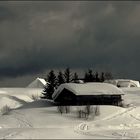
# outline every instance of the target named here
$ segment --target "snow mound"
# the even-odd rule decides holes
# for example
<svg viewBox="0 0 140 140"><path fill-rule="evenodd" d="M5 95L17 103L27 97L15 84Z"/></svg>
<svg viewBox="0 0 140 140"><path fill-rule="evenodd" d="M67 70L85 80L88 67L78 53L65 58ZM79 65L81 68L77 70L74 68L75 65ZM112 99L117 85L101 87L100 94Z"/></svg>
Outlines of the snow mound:
<svg viewBox="0 0 140 140"><path fill-rule="evenodd" d="M24 101L20 100L17 99L17 98L10 96L0 95L0 109L4 108L2 107L6 105L10 107L11 108L17 108L21 106L22 105L24 104L22 103L26 103Z"/></svg>
<svg viewBox="0 0 140 140"><path fill-rule="evenodd" d="M31 88L44 88L44 87L47 83L44 79L40 78L37 78L26 87Z"/></svg>
<svg viewBox="0 0 140 140"><path fill-rule="evenodd" d="M33 101L32 98L33 95L36 96L40 97L42 94L43 89L41 88L0 88L0 95L2 95L11 96L20 99L18 100L22 100L26 102L30 102Z"/></svg>
<svg viewBox="0 0 140 140"><path fill-rule="evenodd" d="M122 88L122 89L125 94L123 97L124 99L124 104L126 105L130 105L128 106L132 105L131 106L133 105L136 106L140 106L140 100L139 102L140 96L140 87L134 87L132 88Z"/></svg>
<svg viewBox="0 0 140 140"><path fill-rule="evenodd" d="M115 85L119 87L123 87L121 88L126 87L130 87L128 88L133 87L140 87L140 85L139 81L127 79L115 79L111 80L106 80L103 82L108 83Z"/></svg>

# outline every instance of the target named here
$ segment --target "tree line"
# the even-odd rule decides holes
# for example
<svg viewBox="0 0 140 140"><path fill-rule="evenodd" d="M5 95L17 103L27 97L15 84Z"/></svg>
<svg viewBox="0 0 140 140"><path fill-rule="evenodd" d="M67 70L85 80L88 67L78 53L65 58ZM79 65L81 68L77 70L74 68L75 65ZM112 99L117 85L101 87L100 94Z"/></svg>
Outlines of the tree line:
<svg viewBox="0 0 140 140"><path fill-rule="evenodd" d="M42 92L43 96L42 98L52 99L52 95L55 89L59 88L57 87L64 83L69 83L71 82L76 83L85 82L83 83L90 82L104 82L104 80L114 79L113 78L112 73L110 72L104 72L98 73L100 72L95 72L91 69L88 69L84 74L83 78L79 78L79 76L77 72L75 72L73 73L70 68L67 68L63 71L65 72L59 71L57 75L55 74L54 70L50 70L46 77L44 79L46 80L47 84L44 88L43 93Z"/></svg>

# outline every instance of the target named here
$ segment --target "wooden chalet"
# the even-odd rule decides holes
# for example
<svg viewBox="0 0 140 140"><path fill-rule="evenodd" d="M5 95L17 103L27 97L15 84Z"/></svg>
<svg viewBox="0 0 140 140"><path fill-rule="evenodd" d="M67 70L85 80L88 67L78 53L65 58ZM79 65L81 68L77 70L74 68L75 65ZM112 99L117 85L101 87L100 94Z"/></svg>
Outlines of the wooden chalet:
<svg viewBox="0 0 140 140"><path fill-rule="evenodd" d="M79 84L73 83L66 83L59 86L57 90L53 93L52 97L55 102L60 105L120 105L122 101L122 95L124 94L122 90L111 84L105 83L98 83L94 82L92 83L77 83Z"/></svg>

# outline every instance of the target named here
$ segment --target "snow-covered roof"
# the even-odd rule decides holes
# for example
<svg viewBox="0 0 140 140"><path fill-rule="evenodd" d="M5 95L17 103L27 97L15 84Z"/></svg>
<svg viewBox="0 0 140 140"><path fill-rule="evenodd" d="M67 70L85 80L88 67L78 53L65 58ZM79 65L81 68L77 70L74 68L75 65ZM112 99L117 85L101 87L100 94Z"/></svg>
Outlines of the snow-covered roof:
<svg viewBox="0 0 140 140"><path fill-rule="evenodd" d="M76 95L121 95L125 93L120 89L113 85L106 83L101 83L97 82L99 83L93 82L95 83L84 83L80 84L72 83L66 83L59 86L57 90L53 93L52 98L55 98L53 99L57 98L57 96L64 90L62 89L66 89L72 92Z"/></svg>
<svg viewBox="0 0 140 140"><path fill-rule="evenodd" d="M116 85L120 85L120 87L132 87L130 86L131 82L135 87L140 87L140 85L139 81L128 79L114 79L112 80L106 80L105 83L110 83Z"/></svg>
<svg viewBox="0 0 140 140"><path fill-rule="evenodd" d="M38 78L36 78L40 81L42 81L40 82L44 84L42 85L46 85L48 83L44 80L46 79Z"/></svg>
<svg viewBox="0 0 140 140"><path fill-rule="evenodd" d="M40 78L37 78L26 87L31 88L43 88L47 83L44 79Z"/></svg>

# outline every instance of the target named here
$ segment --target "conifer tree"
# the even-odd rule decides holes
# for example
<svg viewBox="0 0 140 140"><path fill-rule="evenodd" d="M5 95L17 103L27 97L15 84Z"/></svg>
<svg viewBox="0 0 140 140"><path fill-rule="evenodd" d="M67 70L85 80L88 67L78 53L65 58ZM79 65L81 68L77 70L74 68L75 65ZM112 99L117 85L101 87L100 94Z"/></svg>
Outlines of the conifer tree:
<svg viewBox="0 0 140 140"><path fill-rule="evenodd" d="M74 83L77 83L78 81L77 82L78 78L78 74L75 72L73 76L73 79Z"/></svg>
<svg viewBox="0 0 140 140"><path fill-rule="evenodd" d="M88 82L93 82L94 80L94 78L93 73L91 69L89 69L88 72Z"/></svg>
<svg viewBox="0 0 140 140"><path fill-rule="evenodd" d="M65 83L64 77L62 72L60 70L57 77L57 84L58 86L64 83Z"/></svg>
<svg viewBox="0 0 140 140"><path fill-rule="evenodd" d="M71 82L72 79L71 78L72 74L71 73L70 68L66 68L64 72L65 83L66 82L67 83Z"/></svg>
<svg viewBox="0 0 140 140"><path fill-rule="evenodd" d="M88 82L88 73L86 71L84 77L84 82Z"/></svg>
<svg viewBox="0 0 140 140"><path fill-rule="evenodd" d="M95 79L93 73L91 69L89 69L88 72L85 73L84 81L87 82L91 82L95 81Z"/></svg>
<svg viewBox="0 0 140 140"><path fill-rule="evenodd" d="M105 78L104 76L104 72L102 72L100 78L100 82L104 82Z"/></svg>
<svg viewBox="0 0 140 140"><path fill-rule="evenodd" d="M52 99L52 95L56 87L56 83L57 85L56 81L56 77L53 70L52 70L48 73L47 78L47 82L48 82L46 86L44 88L43 93L44 97L42 98Z"/></svg>
<svg viewBox="0 0 140 140"><path fill-rule="evenodd" d="M100 81L98 72L96 72L95 77L95 81L98 82Z"/></svg>

